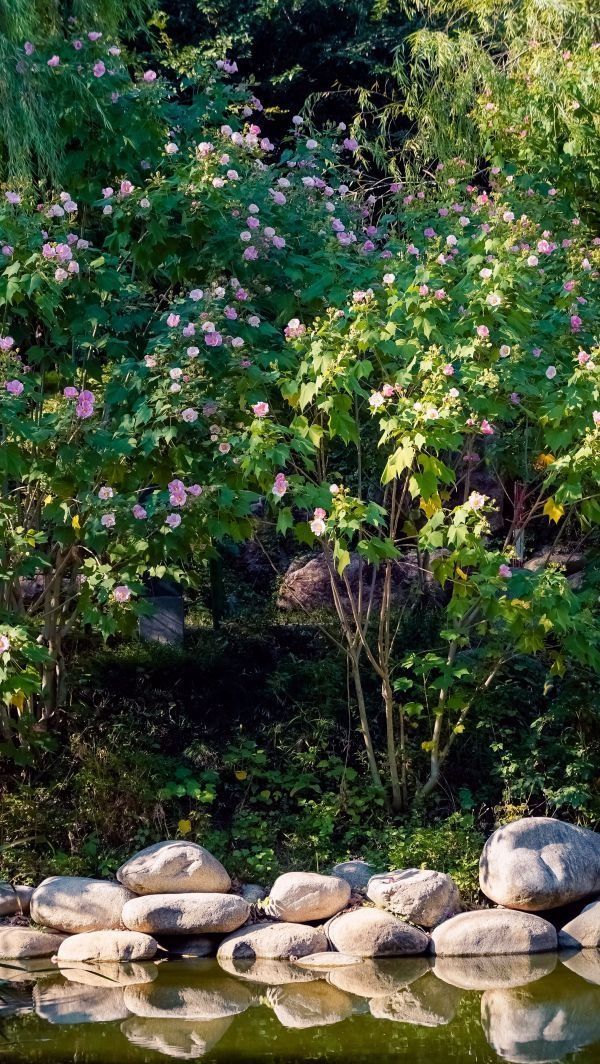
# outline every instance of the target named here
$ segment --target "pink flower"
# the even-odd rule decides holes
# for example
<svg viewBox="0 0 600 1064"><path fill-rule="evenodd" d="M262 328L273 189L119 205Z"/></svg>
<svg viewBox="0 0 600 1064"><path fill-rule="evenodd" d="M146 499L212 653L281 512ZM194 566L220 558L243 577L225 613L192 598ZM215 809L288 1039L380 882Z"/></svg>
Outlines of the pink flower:
<svg viewBox="0 0 600 1064"><path fill-rule="evenodd" d="M5 387L7 392L12 395L17 396L21 395L24 389L24 384L20 381L15 379L10 381L6 382Z"/></svg>
<svg viewBox="0 0 600 1064"><path fill-rule="evenodd" d="M494 430L487 419L483 419L481 423L480 430L482 434L487 435L494 435Z"/></svg>
<svg viewBox="0 0 600 1064"><path fill-rule="evenodd" d="M191 484L188 489L188 493L194 497L198 497L202 494L203 490L200 484Z"/></svg>
<svg viewBox="0 0 600 1064"><path fill-rule="evenodd" d="M372 393L368 400L370 405L373 410L377 409L384 404L384 397L381 392L377 391Z"/></svg>
<svg viewBox="0 0 600 1064"><path fill-rule="evenodd" d="M186 354L191 358L196 358L199 353L199 347L192 345L186 349Z"/></svg>
<svg viewBox="0 0 600 1064"><path fill-rule="evenodd" d="M500 346L499 353L501 358L505 358L510 356L511 350L509 345L504 344Z"/></svg>
<svg viewBox="0 0 600 1064"><path fill-rule="evenodd" d="M120 604L129 601L131 597L131 589L126 585L117 585L113 591L113 597L116 602Z"/></svg>
<svg viewBox="0 0 600 1064"><path fill-rule="evenodd" d="M511 568L507 565L503 563L499 567L498 571L498 575L506 580L512 576L512 572Z"/></svg>
<svg viewBox="0 0 600 1064"><path fill-rule="evenodd" d="M144 520L147 516L147 512L144 507L139 504L135 504L132 509L132 513L135 519L140 520Z"/></svg>
<svg viewBox="0 0 600 1064"><path fill-rule="evenodd" d="M258 252L255 246L250 245L243 251L243 258L247 261L255 261L258 257Z"/></svg>
<svg viewBox="0 0 600 1064"><path fill-rule="evenodd" d="M106 72L106 67L104 63L100 60L94 64L93 71L94 77L98 78L102 77Z"/></svg>
<svg viewBox="0 0 600 1064"><path fill-rule="evenodd" d="M181 524L182 519L180 514L174 513L170 513L167 517L165 522L169 527L173 529L177 527Z"/></svg>
<svg viewBox="0 0 600 1064"><path fill-rule="evenodd" d="M78 397L78 390L73 386L66 386L63 391L64 397L68 399L74 399Z"/></svg>
<svg viewBox="0 0 600 1064"><path fill-rule="evenodd" d="M189 424L196 422L198 418L198 413L195 409L191 408L187 408L182 411L181 416L183 421Z"/></svg>
<svg viewBox="0 0 600 1064"><path fill-rule="evenodd" d="M427 285L425 284L421 284L418 289L418 291L421 296L425 296L429 294L429 289Z"/></svg>
<svg viewBox="0 0 600 1064"><path fill-rule="evenodd" d="M0 350L7 352L14 346L14 340L12 336L8 336L0 338Z"/></svg>
<svg viewBox="0 0 600 1064"><path fill-rule="evenodd" d="M169 498L170 503L172 506L183 507L187 500L187 496L184 484L181 480L175 479L169 483L168 488L170 493Z"/></svg>
<svg viewBox="0 0 600 1064"><path fill-rule="evenodd" d="M9 257L13 255L14 251L14 247L6 244L2 246L1 251L2 255Z"/></svg>
<svg viewBox="0 0 600 1064"><path fill-rule="evenodd" d="M476 511L482 508L485 504L488 497L478 492L472 492L469 497L466 504L467 508L473 511Z"/></svg>
<svg viewBox="0 0 600 1064"><path fill-rule="evenodd" d="M17 193L13 191L5 191L5 197L8 203L12 205L16 205L20 204L21 200L21 196Z"/></svg>
<svg viewBox="0 0 600 1064"><path fill-rule="evenodd" d="M228 454L231 449L231 444L227 442L223 442L219 444L218 450L222 454Z"/></svg>
<svg viewBox="0 0 600 1064"><path fill-rule="evenodd" d="M520 397L518 393L514 392L512 392L509 397L511 402L515 405L519 405L520 403Z"/></svg>
<svg viewBox="0 0 600 1064"><path fill-rule="evenodd" d="M439 289L435 290L434 295L436 299L441 300L445 298L446 298L446 293L444 289L442 288L443 289Z"/></svg>
<svg viewBox="0 0 600 1064"><path fill-rule="evenodd" d="M444 365L442 370L443 374L447 376L451 376L454 375L455 370L452 364L447 364L445 365Z"/></svg>
<svg viewBox="0 0 600 1064"><path fill-rule="evenodd" d="M557 370L555 366L549 365L545 372L547 379L551 380L555 378L557 374Z"/></svg>
<svg viewBox="0 0 600 1064"><path fill-rule="evenodd" d="M253 405L252 409L254 413L257 418L262 418L266 416L269 412L269 406L267 402L262 401Z"/></svg>
<svg viewBox="0 0 600 1064"><path fill-rule="evenodd" d="M381 391L385 398L391 398L395 393L395 387L388 383L386 383L382 386Z"/></svg>
<svg viewBox="0 0 600 1064"><path fill-rule="evenodd" d="M89 40L92 42L95 42L102 38L102 33L98 31L90 31L87 35Z"/></svg>
<svg viewBox="0 0 600 1064"><path fill-rule="evenodd" d="M594 425L599 427L600 423L600 411L596 410L597 411L593 411L593 416L592 414Z"/></svg>
<svg viewBox="0 0 600 1064"><path fill-rule="evenodd" d="M190 299L195 302L200 301L203 297L204 294L202 290L197 288L190 291L189 296Z"/></svg>
<svg viewBox="0 0 600 1064"><path fill-rule="evenodd" d="M305 334L306 330L305 326L301 324L298 318L293 318L289 320L287 325L284 330L284 333L287 338L298 338Z"/></svg>
<svg viewBox="0 0 600 1064"><path fill-rule="evenodd" d="M54 55L47 61L47 65L51 68L56 67L60 64L60 60L59 56L55 55Z"/></svg>
<svg viewBox="0 0 600 1064"><path fill-rule="evenodd" d="M10 650L10 641L6 635L0 635L0 654L8 653Z"/></svg>
<svg viewBox="0 0 600 1064"><path fill-rule="evenodd" d="M573 314L570 318L571 331L576 332L581 331L581 327L583 323L581 318L577 315Z"/></svg>
<svg viewBox="0 0 600 1064"><path fill-rule="evenodd" d="M576 280L569 280L563 283L563 289L567 292L571 292L575 289L576 285Z"/></svg>
<svg viewBox="0 0 600 1064"><path fill-rule="evenodd" d="M581 349L578 353L577 358L579 365L585 365L590 359L590 355L586 352Z"/></svg>
<svg viewBox="0 0 600 1064"><path fill-rule="evenodd" d="M115 526L116 521L115 514L112 512L102 515L101 522L102 526L106 528L111 528Z"/></svg>
<svg viewBox="0 0 600 1064"><path fill-rule="evenodd" d="M310 528L314 535L318 537L324 534L326 527L325 521L326 513L321 507L314 510L314 516L310 523Z"/></svg>
<svg viewBox="0 0 600 1064"><path fill-rule="evenodd" d="M423 232L424 232L424 236L427 238L435 238L436 234L436 230L431 227L426 227Z"/></svg>
<svg viewBox="0 0 600 1064"><path fill-rule="evenodd" d="M205 333L204 337L206 345L213 347L221 346L222 342L222 336L219 332L215 331Z"/></svg>
<svg viewBox="0 0 600 1064"><path fill-rule="evenodd" d="M500 305L501 301L500 296L496 293L491 293L487 296L486 301L489 306L496 307Z"/></svg>
<svg viewBox="0 0 600 1064"><path fill-rule="evenodd" d="M24 51L27 56L31 56L35 50L34 46L30 41L26 41L24 45Z"/></svg>
<svg viewBox="0 0 600 1064"><path fill-rule="evenodd" d="M112 487L108 486L102 486L98 492L98 498L104 501L109 499L113 497L114 493Z"/></svg>
<svg viewBox="0 0 600 1064"><path fill-rule="evenodd" d="M358 149L359 145L357 141L353 138L345 138L343 142L343 147L348 150L354 152Z"/></svg>
<svg viewBox="0 0 600 1064"><path fill-rule="evenodd" d="M167 325L171 328L178 327L180 320L180 316L174 313L170 313L167 318Z"/></svg>
<svg viewBox="0 0 600 1064"><path fill-rule="evenodd" d="M129 195L134 191L134 186L131 181L125 179L120 182L120 194L123 198Z"/></svg>
<svg viewBox="0 0 600 1064"><path fill-rule="evenodd" d="M485 338L489 337L489 328L484 325L478 325L476 329L477 335L481 338Z"/></svg>
<svg viewBox="0 0 600 1064"><path fill-rule="evenodd" d="M289 485L284 473L279 473L276 477L272 489L272 494L280 498L284 496L288 489Z"/></svg>
<svg viewBox="0 0 600 1064"><path fill-rule="evenodd" d="M143 76L143 80L148 83L151 83L155 81L157 77L156 71L149 69L144 72Z"/></svg>

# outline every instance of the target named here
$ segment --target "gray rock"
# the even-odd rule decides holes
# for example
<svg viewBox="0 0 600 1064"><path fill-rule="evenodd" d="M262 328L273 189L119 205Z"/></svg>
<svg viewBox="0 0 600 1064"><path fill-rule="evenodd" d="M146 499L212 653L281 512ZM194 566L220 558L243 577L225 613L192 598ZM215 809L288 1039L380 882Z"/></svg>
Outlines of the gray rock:
<svg viewBox="0 0 600 1064"><path fill-rule="evenodd" d="M482 892L493 901L509 908L530 912L537 912L555 908L600 892L600 835L590 830L545 817L530 817L513 822L496 830L485 844L480 861L480 884Z"/></svg>
<svg viewBox="0 0 600 1064"><path fill-rule="evenodd" d="M375 960L363 959L359 965L332 970L328 975L328 981L339 988L353 995L370 999L376 997L390 997L423 977L430 970L430 960L425 956L404 957Z"/></svg>
<svg viewBox="0 0 600 1064"><path fill-rule="evenodd" d="M7 959L20 959L46 957L55 954L65 939L64 935L54 934L23 927L10 926L8 927L0 927L0 957Z"/></svg>
<svg viewBox="0 0 600 1064"><path fill-rule="evenodd" d="M68 981L89 986L96 986L106 989L112 989L115 985L121 987L152 982L157 978L158 967L151 963L80 962L65 961L63 968L59 962L59 970L62 977Z"/></svg>
<svg viewBox="0 0 600 1064"><path fill-rule="evenodd" d="M99 931L73 935L64 941L59 948L57 957L60 964L69 961L82 962L86 961L97 962L107 961L116 963L152 960L156 954L158 947L156 941L148 935L132 931Z"/></svg>
<svg viewBox="0 0 600 1064"><path fill-rule="evenodd" d="M376 869L371 865L361 860L352 860L336 864L332 870L332 874L347 881L350 886L352 891L356 893L366 893L367 888L369 881L376 873Z"/></svg>
<svg viewBox="0 0 600 1064"><path fill-rule="evenodd" d="M437 956L471 956L533 953L555 950L557 946L556 929L547 921L530 913L518 912L506 909L495 909L462 913L444 922L431 933L431 950Z"/></svg>
<svg viewBox="0 0 600 1064"><path fill-rule="evenodd" d="M91 878L54 876L44 880L34 891L31 900L31 919L38 924L69 933L80 933L90 931L123 929L121 915L124 904L135 895L117 882L96 880Z"/></svg>
<svg viewBox="0 0 600 1064"><path fill-rule="evenodd" d="M272 988L268 991L266 999L282 1026L293 1029L306 1029L334 1024L349 1018L353 1012L353 1005L351 997L325 981L319 980L298 985Z"/></svg>
<svg viewBox="0 0 600 1064"><path fill-rule="evenodd" d="M240 927L248 918L251 906L239 896L219 893L188 893L184 894L160 894L135 897L123 907L122 918L127 928L153 935L154 933L172 935L181 934L228 933Z"/></svg>
<svg viewBox="0 0 600 1064"><path fill-rule="evenodd" d="M268 914L280 920L300 923L323 920L343 910L349 902L351 892L349 884L345 880L338 877L305 872L290 872L279 876L273 885L264 907Z"/></svg>
<svg viewBox="0 0 600 1064"><path fill-rule="evenodd" d="M374 876L369 880L367 895L376 905L427 929L432 928L460 911L460 898L458 889L450 876L433 870L406 869Z"/></svg>
<svg viewBox="0 0 600 1064"><path fill-rule="evenodd" d="M399 956L425 953L429 943L429 937L421 930L405 923L390 913L379 909L365 907L338 915L328 922L326 929L329 940L334 949L340 952L363 957Z"/></svg>
<svg viewBox="0 0 600 1064"><path fill-rule="evenodd" d="M600 991L563 968L528 986L513 989L487 990L481 998L481 1020L485 1036L497 1056L514 1064L548 1064L569 1059L585 1046L597 1043L600 1039Z"/></svg>
<svg viewBox="0 0 600 1064"><path fill-rule="evenodd" d="M244 884L241 890L241 896L251 905L255 905L266 898L268 893L266 889L260 885L256 884Z"/></svg>
<svg viewBox="0 0 600 1064"><path fill-rule="evenodd" d="M19 904L16 892L13 886L6 882L0 882L0 917L14 915L19 909Z"/></svg>
<svg viewBox="0 0 600 1064"><path fill-rule="evenodd" d="M296 923L275 923L261 922L238 930L223 940L217 952L217 960L221 963L223 959L250 960L254 958L279 959L295 958L327 950L327 937L323 930Z"/></svg>
<svg viewBox="0 0 600 1064"><path fill-rule="evenodd" d="M535 981L551 973L557 964L557 955L551 951L546 953L459 957L436 957L433 970L437 978L456 987L469 990L501 989L521 986Z"/></svg>
<svg viewBox="0 0 600 1064"><path fill-rule="evenodd" d="M371 1014L374 1018L426 1027L435 1027L449 1024L454 1018L462 996L457 990L451 989L437 980L429 973L406 989L400 990L389 996L376 996L371 999L369 1006Z"/></svg>
<svg viewBox="0 0 600 1064"><path fill-rule="evenodd" d="M200 1021L153 1019L130 1016L121 1025L121 1031L129 1043L145 1050L182 1060L194 1060L205 1056L220 1040L231 1025L234 1018L230 1017L204 1022Z"/></svg>
<svg viewBox="0 0 600 1064"><path fill-rule="evenodd" d="M558 943L560 948L568 948L587 947L596 948L600 947L600 899L585 906L579 915L565 924L558 934Z"/></svg>
<svg viewBox="0 0 600 1064"><path fill-rule="evenodd" d="M183 985L172 980L168 974L164 978L161 970L158 980L150 984L126 987L125 992L125 1002L130 1012L137 1016L153 1019L172 1020L212 1021L235 1016L245 1011L252 1003L252 995L247 986L217 970L214 974L208 971L196 985Z"/></svg>
<svg viewBox="0 0 600 1064"><path fill-rule="evenodd" d="M25 885L15 885L14 889L17 895L18 903L18 911L24 915L28 915L30 911L30 906L31 900L34 890L33 886Z"/></svg>
<svg viewBox="0 0 600 1064"><path fill-rule="evenodd" d="M77 986L70 982L53 982L36 985L33 992L33 999L36 1014L49 1023L57 1025L108 1022L123 1019L129 1014L125 1005L123 987L102 989L96 986Z"/></svg>
<svg viewBox="0 0 600 1064"><path fill-rule="evenodd" d="M183 840L173 840L155 844L141 850L117 870L117 879L130 890L139 895L174 893L227 893L231 886L230 877L220 862L202 846Z"/></svg>

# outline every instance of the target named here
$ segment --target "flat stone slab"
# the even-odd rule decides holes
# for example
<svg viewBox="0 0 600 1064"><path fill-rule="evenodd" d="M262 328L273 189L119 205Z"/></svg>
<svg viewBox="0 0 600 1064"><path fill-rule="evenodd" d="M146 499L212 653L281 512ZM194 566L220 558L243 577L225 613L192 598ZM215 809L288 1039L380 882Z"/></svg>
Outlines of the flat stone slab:
<svg viewBox="0 0 600 1064"><path fill-rule="evenodd" d="M70 877L54 876L44 880L33 892L30 908L32 920L37 924L68 933L81 933L90 931L123 929L121 915L124 904L135 895L118 883L83 877Z"/></svg>
<svg viewBox="0 0 600 1064"><path fill-rule="evenodd" d="M525 954L555 950L557 946L557 936L555 928L547 921L536 915L504 909L492 909L462 913L444 922L433 931L431 937L431 951L437 956L466 956Z"/></svg>
<svg viewBox="0 0 600 1064"><path fill-rule="evenodd" d="M339 968L362 963L362 958L355 956L337 952L328 951L312 954L301 958L295 959L293 963L297 966L308 969L329 971Z"/></svg>
<svg viewBox="0 0 600 1064"><path fill-rule="evenodd" d="M59 963L68 961L129 962L151 960L156 954L158 947L157 942L149 935L132 931L99 931L79 934L71 936L62 943L57 955Z"/></svg>
<svg viewBox="0 0 600 1064"><path fill-rule="evenodd" d="M132 892L139 895L174 893L228 893L232 881L223 866L210 852L200 845L182 840L172 840L158 843L143 849L122 865L117 872L117 879Z"/></svg>
<svg viewBox="0 0 600 1064"><path fill-rule="evenodd" d="M123 906L122 918L126 928L152 935L156 933L172 935L180 934L227 933L239 928L247 920L250 913L250 905L239 895L208 893L162 894L135 897Z"/></svg>

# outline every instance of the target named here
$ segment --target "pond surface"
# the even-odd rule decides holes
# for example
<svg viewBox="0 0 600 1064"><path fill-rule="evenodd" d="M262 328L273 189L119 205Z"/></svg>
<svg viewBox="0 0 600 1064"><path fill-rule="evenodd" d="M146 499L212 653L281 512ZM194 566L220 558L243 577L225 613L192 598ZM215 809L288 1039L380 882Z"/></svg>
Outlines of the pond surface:
<svg viewBox="0 0 600 1064"><path fill-rule="evenodd" d="M228 971L209 960L170 960L152 964L102 965L59 970L48 961L30 962L26 972L0 967L0 1060L8 1062L82 1062L96 1064L156 1062L165 1057L209 1062L297 1062L342 1061L347 1064L388 1062L400 1058L423 1064L498 1062L600 1062L600 951L586 950L576 955L461 959L368 961L327 972L307 972L281 961L232 962Z"/></svg>

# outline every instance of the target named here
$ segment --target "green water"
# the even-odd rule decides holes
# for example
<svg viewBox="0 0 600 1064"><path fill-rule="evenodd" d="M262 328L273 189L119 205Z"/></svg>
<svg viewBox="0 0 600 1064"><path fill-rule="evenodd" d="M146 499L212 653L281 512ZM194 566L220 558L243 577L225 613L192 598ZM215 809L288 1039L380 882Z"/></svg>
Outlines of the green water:
<svg viewBox="0 0 600 1064"><path fill-rule="evenodd" d="M600 951L587 950L570 958L553 956L438 960L436 964L421 958L365 962L326 973L303 972L280 961L232 962L227 972L210 960L183 960L59 971L47 962L32 962L27 972L0 970L0 1060L9 1062L77 1062L81 1064L108 1064L112 1062L156 1062L166 1057L209 1062L253 1061L274 1064L302 1061L384 1062L402 1058L418 1064L443 1064L450 1062L531 1062L576 1061L580 1064L600 1063Z"/></svg>

